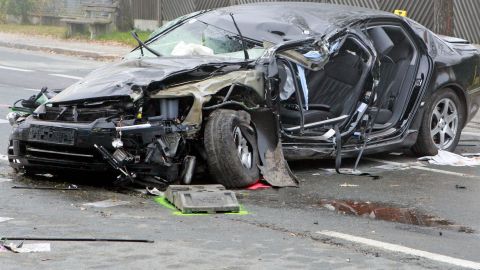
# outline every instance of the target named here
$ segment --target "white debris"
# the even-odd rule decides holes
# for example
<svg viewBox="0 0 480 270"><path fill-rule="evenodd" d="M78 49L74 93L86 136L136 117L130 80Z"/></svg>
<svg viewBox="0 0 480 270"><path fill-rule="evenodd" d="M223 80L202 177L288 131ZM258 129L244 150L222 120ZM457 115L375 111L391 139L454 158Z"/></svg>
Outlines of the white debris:
<svg viewBox="0 0 480 270"><path fill-rule="evenodd" d="M475 166L480 165L480 157L466 157L453 153L447 151L439 150L437 155L435 156L428 156L419 158L419 160L423 161L427 161L431 164L436 165L461 166Z"/></svg>
<svg viewBox="0 0 480 270"><path fill-rule="evenodd" d="M373 169L389 171L391 171L406 170L411 168L411 165L407 163L405 164L386 164L373 167Z"/></svg>
<svg viewBox="0 0 480 270"><path fill-rule="evenodd" d="M149 189L147 186L146 190L149 194L157 196L164 196L164 192L159 191L157 188L153 188Z"/></svg>
<svg viewBox="0 0 480 270"><path fill-rule="evenodd" d="M186 44L183 40L176 45L171 53L171 56L190 56L201 55L212 56L214 55L214 51L210 48L198 44L190 43Z"/></svg>
<svg viewBox="0 0 480 270"><path fill-rule="evenodd" d="M43 243L23 244L23 243L17 246L16 244L11 243L7 245L4 246L8 249L15 253L27 253L46 252L50 252L51 250L50 243Z"/></svg>
<svg viewBox="0 0 480 270"><path fill-rule="evenodd" d="M109 199L107 200L95 202L82 204L85 206L91 206L101 208L105 208L117 206L129 204L131 202L126 201L122 201L111 199Z"/></svg>
<svg viewBox="0 0 480 270"><path fill-rule="evenodd" d="M13 220L13 218L5 217L0 217L0 223L11 220Z"/></svg>
<svg viewBox="0 0 480 270"><path fill-rule="evenodd" d="M360 185L345 183L344 183L339 186L341 187L357 187Z"/></svg>
<svg viewBox="0 0 480 270"><path fill-rule="evenodd" d="M323 207L331 211L335 211L336 210L334 206L331 204L327 204L323 205Z"/></svg>

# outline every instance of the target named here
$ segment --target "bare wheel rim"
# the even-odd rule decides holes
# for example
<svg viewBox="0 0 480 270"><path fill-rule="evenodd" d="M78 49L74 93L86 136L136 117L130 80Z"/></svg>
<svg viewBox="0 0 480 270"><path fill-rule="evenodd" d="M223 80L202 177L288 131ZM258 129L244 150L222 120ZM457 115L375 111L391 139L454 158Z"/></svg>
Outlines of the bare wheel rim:
<svg viewBox="0 0 480 270"><path fill-rule="evenodd" d="M248 169L252 169L252 162L253 156L252 151L252 147L248 141L244 136L241 130L239 126L235 127L233 132L235 145L236 146L237 154L241 162L242 166Z"/></svg>
<svg viewBox="0 0 480 270"><path fill-rule="evenodd" d="M458 129L459 117L457 107L452 99L448 98L443 98L433 107L433 111L431 117L430 130L430 134L433 142L438 149L448 149L454 142Z"/></svg>

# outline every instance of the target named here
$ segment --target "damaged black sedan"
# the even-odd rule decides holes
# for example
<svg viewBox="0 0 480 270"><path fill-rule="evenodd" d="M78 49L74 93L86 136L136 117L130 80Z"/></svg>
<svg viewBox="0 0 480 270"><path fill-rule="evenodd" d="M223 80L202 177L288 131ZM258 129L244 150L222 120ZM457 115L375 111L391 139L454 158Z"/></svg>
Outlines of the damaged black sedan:
<svg viewBox="0 0 480 270"><path fill-rule="evenodd" d="M36 110L31 113L17 112L9 115L14 128L11 135L8 159L13 168L30 172L60 173L71 170L114 173L120 182L164 186L177 182L189 184L194 176L205 175L230 188L246 187L261 178L276 186L296 186L296 181L285 160L337 158L337 170L341 164L341 157L358 157L363 154L410 148L419 155L435 155L438 149L453 150L456 146L462 129L478 110L480 95L480 53L465 40L438 36L410 19L383 12L366 9L324 4L304 3L270 3L237 6L199 12L182 17L156 31L148 41L143 42L134 34L140 45L121 61L95 71L81 81L57 94L44 89L42 95L49 94L48 100L23 102Z"/></svg>

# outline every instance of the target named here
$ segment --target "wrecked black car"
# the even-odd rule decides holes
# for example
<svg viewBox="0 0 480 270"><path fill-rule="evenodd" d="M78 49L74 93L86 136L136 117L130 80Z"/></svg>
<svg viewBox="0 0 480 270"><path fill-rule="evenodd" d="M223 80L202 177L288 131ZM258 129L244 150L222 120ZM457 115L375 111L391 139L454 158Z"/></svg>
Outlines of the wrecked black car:
<svg viewBox="0 0 480 270"><path fill-rule="evenodd" d="M119 182L135 182L150 185L168 185L175 182L189 184L196 175L208 176L230 188L245 187L262 178L274 186L293 186L298 185L285 160L336 158L339 169L342 157L359 157L363 154L410 148L419 155L435 155L438 149L453 150L456 146L462 129L478 110L480 95L480 53L466 40L438 36L410 19L374 10L325 4L277 3L243 5L195 13L180 18L155 32L145 43L133 35L140 45L118 63L109 65L93 72L84 79L43 102L29 115L10 114L14 127L10 138L9 161L13 168L30 172L62 173L66 171L115 172Z"/></svg>

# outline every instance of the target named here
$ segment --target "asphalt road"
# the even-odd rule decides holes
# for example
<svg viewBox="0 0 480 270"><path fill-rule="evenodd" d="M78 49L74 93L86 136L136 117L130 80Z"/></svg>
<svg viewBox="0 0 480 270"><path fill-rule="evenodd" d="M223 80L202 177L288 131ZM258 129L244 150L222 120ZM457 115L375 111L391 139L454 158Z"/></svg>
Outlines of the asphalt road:
<svg viewBox="0 0 480 270"><path fill-rule="evenodd" d="M0 165L0 236L14 236L124 238L155 239L155 244L114 243L51 242L51 252L31 254L0 253L1 269L149 269L153 267L187 269L452 269L462 268L480 269L480 198L480 167L434 166L419 162L408 153L401 152L370 156L363 160L360 170L374 171L381 179L340 175L330 172L334 162L326 161L294 163L292 168L301 181L300 188L270 189L258 191L236 191L248 214L244 215L222 215L180 216L154 202L152 198L133 191L119 192L104 184L92 174L88 181L74 181L83 189L76 191L12 190L14 185L69 186L73 179L29 178L14 174L4 160ZM7 106L17 99L27 97L43 86L61 88L73 83L93 69L103 64L69 57L0 48L0 116L8 112ZM457 153L480 153L480 122L477 117L465 130ZM106 208L89 207L83 204L107 199L130 202L124 205ZM10 126L0 120L0 153L4 154ZM351 167L353 161L347 160L344 167ZM14 218L2 222L2 217Z"/></svg>

